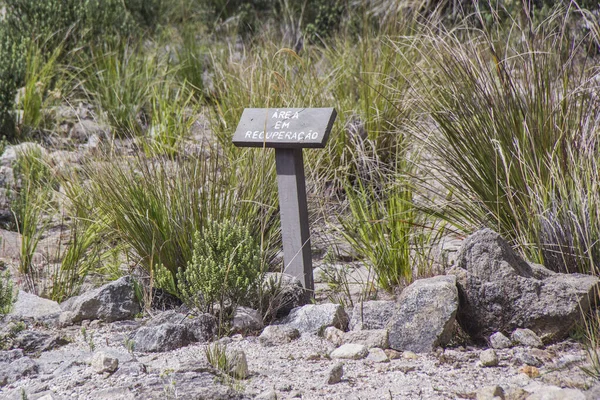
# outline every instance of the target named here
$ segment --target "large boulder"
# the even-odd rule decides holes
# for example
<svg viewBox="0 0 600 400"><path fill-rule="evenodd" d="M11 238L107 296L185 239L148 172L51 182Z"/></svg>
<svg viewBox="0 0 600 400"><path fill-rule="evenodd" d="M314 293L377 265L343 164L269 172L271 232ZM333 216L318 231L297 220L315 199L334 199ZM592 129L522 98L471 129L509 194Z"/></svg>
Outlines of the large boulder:
<svg viewBox="0 0 600 400"><path fill-rule="evenodd" d="M396 307L396 301L374 300L372 301L360 302L353 308L349 324L349 330L362 330L383 329L394 314Z"/></svg>
<svg viewBox="0 0 600 400"><path fill-rule="evenodd" d="M72 298L61 304L62 310L67 313L71 322L75 323L84 320L102 320L108 322L131 319L141 311L140 305L135 296L132 277L126 276L82 295Z"/></svg>
<svg viewBox="0 0 600 400"><path fill-rule="evenodd" d="M389 332L389 345L393 350L410 351L417 353L429 352L439 346L447 344L451 338L459 301L455 276L448 275L418 280L403 290L398 300L398 307L395 314L388 323L387 328Z"/></svg>
<svg viewBox="0 0 600 400"><path fill-rule="evenodd" d="M466 238L457 258L457 265L452 271L457 277L460 299L458 321L466 332L476 339L484 339L492 333L499 331L509 333L518 328L527 328L532 330L546 342L550 342L564 338L575 324L590 308L591 299L598 288L600 280L592 276L580 274L557 274L539 265L530 264L513 251L510 245L497 233L489 229L483 229Z"/></svg>

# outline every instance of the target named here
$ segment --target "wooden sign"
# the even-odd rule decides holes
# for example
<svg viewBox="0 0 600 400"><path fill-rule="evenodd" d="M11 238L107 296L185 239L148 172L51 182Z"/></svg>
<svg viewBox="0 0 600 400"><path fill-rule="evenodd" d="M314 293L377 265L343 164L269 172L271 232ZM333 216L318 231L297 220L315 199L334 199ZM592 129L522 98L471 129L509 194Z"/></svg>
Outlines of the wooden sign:
<svg viewBox="0 0 600 400"><path fill-rule="evenodd" d="M336 117L336 111L332 108L276 108L262 109L250 108L245 109L233 137L233 143L238 146L251 147L296 148L320 148L324 147Z"/></svg>
<svg viewBox="0 0 600 400"><path fill-rule="evenodd" d="M311 250L302 148L321 148L325 146L337 114L334 108L271 108L267 109L245 109L234 135L233 142L238 147L275 147L275 152L284 258L284 272L299 278L310 297L314 292Z"/></svg>

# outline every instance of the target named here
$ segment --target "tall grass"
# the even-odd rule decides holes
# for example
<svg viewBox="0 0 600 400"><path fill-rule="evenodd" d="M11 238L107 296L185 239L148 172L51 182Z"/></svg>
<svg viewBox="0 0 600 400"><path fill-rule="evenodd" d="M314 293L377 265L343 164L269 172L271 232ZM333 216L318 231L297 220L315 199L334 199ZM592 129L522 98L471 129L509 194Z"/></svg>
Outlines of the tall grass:
<svg viewBox="0 0 600 400"><path fill-rule="evenodd" d="M432 166L441 176L452 201L443 209L453 221L462 227L484 225L494 228L517 244L529 258L561 271L594 271L599 261L595 244L600 237L600 225L597 218L597 191L593 179L596 174L597 143L600 115L598 97L594 94L598 69L586 57L585 49L565 28L569 25L568 14L558 14L538 25L528 20L528 27L515 26L510 35L500 36L492 32L472 32L466 35L448 34L442 37L429 37L431 46L426 55L429 64L422 71L422 103L434 122L435 131L428 140L439 163ZM424 129L430 128L432 124L425 122Z"/></svg>
<svg viewBox="0 0 600 400"><path fill-rule="evenodd" d="M105 217L114 237L126 243L130 257L138 263L151 275L156 266L161 265L174 276L180 268L184 268L192 258L194 233L201 230L210 219L219 221L228 219L246 221L252 226L254 237L264 237L268 249L271 238L278 233L278 224L265 226L266 232L261 231L265 218L268 222L275 211L274 205L266 202L270 199L254 195L259 188L256 180L237 181L237 165L231 164L216 151L205 149L194 156L174 161L167 159L150 159L140 156L130 160L91 165L86 168L86 176L90 181L91 202L96 205L99 215Z"/></svg>

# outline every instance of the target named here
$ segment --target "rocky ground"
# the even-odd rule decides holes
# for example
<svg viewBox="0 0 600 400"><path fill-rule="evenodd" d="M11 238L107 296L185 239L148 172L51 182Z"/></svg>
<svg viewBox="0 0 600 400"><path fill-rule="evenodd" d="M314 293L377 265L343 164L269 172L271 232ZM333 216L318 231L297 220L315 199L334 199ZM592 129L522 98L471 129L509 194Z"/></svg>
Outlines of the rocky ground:
<svg viewBox="0 0 600 400"><path fill-rule="evenodd" d="M332 359L330 354L337 346L327 339L308 333L288 343L264 346L257 336L234 335L229 341L228 348L243 350L247 358L248 378L241 380L231 380L219 374L208 364L205 353L208 344L194 343L182 348L160 353L141 353L127 348L127 336L142 324L143 320L106 323L85 321L81 324L60 329L28 324L26 331L40 340L45 333L51 338L59 337L69 342L55 349L23 355L22 351L0 352L0 359L8 384L0 389L0 399L175 399L267 398L342 399L492 399L493 390L502 390L504 399L600 399L600 387L579 368L586 363L586 353L580 344L569 340L540 349L518 346L506 349L496 349L497 365L483 366L485 348L459 346L422 354L410 352L389 352L384 359ZM119 361L115 369L100 367L93 362L94 356L102 353ZM342 363L343 373L337 383L328 383L334 367ZM16 359L6 366L11 357ZM538 365L528 367L527 362Z"/></svg>

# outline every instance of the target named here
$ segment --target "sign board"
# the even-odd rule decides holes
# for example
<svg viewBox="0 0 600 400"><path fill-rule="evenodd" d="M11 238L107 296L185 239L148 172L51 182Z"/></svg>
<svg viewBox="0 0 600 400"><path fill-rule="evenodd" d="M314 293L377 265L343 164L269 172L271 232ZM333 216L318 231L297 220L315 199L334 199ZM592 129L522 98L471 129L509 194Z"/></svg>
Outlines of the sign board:
<svg viewBox="0 0 600 400"><path fill-rule="evenodd" d="M234 135L233 142L238 147L275 147L275 156L279 197L284 259L284 272L299 278L310 297L314 292L314 284L312 266L312 259L302 151L303 148L321 148L325 145L337 114L334 108L271 108L267 109L245 109Z"/></svg>
<svg viewBox="0 0 600 400"><path fill-rule="evenodd" d="M233 142L236 146L249 147L296 148L320 148L324 147L336 117L336 111L332 108L269 108L265 109L247 108L243 113L233 137Z"/></svg>

